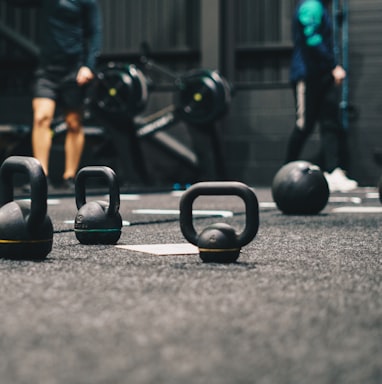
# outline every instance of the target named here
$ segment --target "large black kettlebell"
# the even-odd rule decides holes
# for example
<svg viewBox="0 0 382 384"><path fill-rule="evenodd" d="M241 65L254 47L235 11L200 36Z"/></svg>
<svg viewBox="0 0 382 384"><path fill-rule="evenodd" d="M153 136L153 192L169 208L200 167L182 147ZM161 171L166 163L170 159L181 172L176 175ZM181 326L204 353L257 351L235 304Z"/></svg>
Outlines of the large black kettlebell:
<svg viewBox="0 0 382 384"><path fill-rule="evenodd" d="M247 244L256 236L259 225L259 210L257 198L253 190L243 183L231 181L232 182L201 182L195 184L185 191L180 200L180 225L181 231L186 239L191 243L198 246L200 258L205 262L228 263L232 263L236 261L240 254L241 247ZM238 234L233 227L226 223L216 223L206 227L199 235L196 231L193 224L193 203L196 198L203 195L219 196L238 196L245 202L245 208L246 224L242 232Z"/></svg>
<svg viewBox="0 0 382 384"><path fill-rule="evenodd" d="M121 235L122 219L119 212L120 202L119 184L115 173L111 168L104 166L88 166L79 170L76 177L75 184L75 191L76 203L78 211L75 220L74 228L77 239L83 244L115 244L119 239ZM109 192L109 202L103 201L94 201L86 202L86 179L100 177L104 179L108 182Z"/></svg>
<svg viewBox="0 0 382 384"><path fill-rule="evenodd" d="M13 156L7 158L3 163L0 169L1 194L0 203L0 257L16 259L22 259L35 260L44 259L50 252L52 248L53 238L53 226L51 221L47 214L47 181L41 165L39 161L31 157ZM13 175L16 173L23 173L28 175L31 188L31 201L13 201Z"/></svg>
<svg viewBox="0 0 382 384"><path fill-rule="evenodd" d="M293 161L281 167L274 177L272 184L272 196L277 206L284 214L303 215L310 215L317 214L324 209L328 202L330 194L328 184L324 175L319 167L307 161Z"/></svg>

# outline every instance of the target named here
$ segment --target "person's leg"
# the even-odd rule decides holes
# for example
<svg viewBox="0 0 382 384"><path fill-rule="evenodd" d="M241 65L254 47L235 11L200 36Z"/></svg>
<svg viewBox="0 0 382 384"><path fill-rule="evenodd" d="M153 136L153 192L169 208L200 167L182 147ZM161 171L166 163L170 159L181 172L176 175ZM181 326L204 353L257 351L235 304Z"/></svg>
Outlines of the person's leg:
<svg viewBox="0 0 382 384"><path fill-rule="evenodd" d="M77 69L75 69L68 71L68 75L63 78L60 87L60 94L62 105L64 111L67 130L64 149L65 151L65 167L63 175L63 180L71 180L75 177L79 167L85 142L85 137L82 124L85 90L83 86L79 86L76 81ZM73 185L67 185L70 187Z"/></svg>
<svg viewBox="0 0 382 384"><path fill-rule="evenodd" d="M355 189L358 185L356 181L349 179L341 168L341 146L346 144L342 142L345 138L342 126L341 126L339 118L338 89L331 80L323 90L323 101L320 119L320 129L322 144L322 148L324 156L325 170L325 176L328 182L329 188L332 192L337 191L349 191Z"/></svg>
<svg viewBox="0 0 382 384"><path fill-rule="evenodd" d="M322 143L322 149L324 157L325 171L330 173L335 169L340 167L340 141L342 137L341 126L339 119L339 106L338 89L330 79L330 82L323 88L322 99L323 100L320 119L320 131Z"/></svg>
<svg viewBox="0 0 382 384"><path fill-rule="evenodd" d="M49 173L49 157L52 141L51 124L54 114L56 104L54 100L46 98L37 97L33 99L32 103L33 111L33 119L32 142L33 155L41 164L46 175Z"/></svg>
<svg viewBox="0 0 382 384"><path fill-rule="evenodd" d="M85 137L82 125L82 116L81 112L75 111L71 111L66 113L65 119L67 124L67 132L65 142L65 168L63 176L63 180L74 178L77 172L80 162L84 146L85 141Z"/></svg>
<svg viewBox="0 0 382 384"><path fill-rule="evenodd" d="M315 90L314 85L301 80L296 85L294 92L296 109L296 119L294 128L288 142L285 163L298 160L307 139L311 134L315 126L317 116L318 104L315 95Z"/></svg>

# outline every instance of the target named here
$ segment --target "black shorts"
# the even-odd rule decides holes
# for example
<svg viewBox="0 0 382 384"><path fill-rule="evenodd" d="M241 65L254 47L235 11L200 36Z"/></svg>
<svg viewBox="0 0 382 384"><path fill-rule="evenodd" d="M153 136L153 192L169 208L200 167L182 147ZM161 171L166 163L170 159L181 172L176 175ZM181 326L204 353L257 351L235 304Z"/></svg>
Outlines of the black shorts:
<svg viewBox="0 0 382 384"><path fill-rule="evenodd" d="M33 94L33 98L46 98L54 100L58 104L65 110L74 111L79 111L83 109L85 94L85 87L78 85L76 81L77 72L78 72L77 68L69 71L65 68L57 67L51 67L48 66L37 69L36 73Z"/></svg>

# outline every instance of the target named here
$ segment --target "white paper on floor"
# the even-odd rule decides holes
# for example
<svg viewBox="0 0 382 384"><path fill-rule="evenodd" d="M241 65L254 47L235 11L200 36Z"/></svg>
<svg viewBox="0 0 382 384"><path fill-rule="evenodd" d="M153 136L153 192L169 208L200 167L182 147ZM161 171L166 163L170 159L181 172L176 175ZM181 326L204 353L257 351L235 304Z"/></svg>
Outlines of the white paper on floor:
<svg viewBox="0 0 382 384"><path fill-rule="evenodd" d="M198 248L192 244L186 243L181 243L177 244L154 244L132 245L116 245L116 248L135 251L139 252L152 254L161 256L174 255L191 255L198 254L199 252Z"/></svg>

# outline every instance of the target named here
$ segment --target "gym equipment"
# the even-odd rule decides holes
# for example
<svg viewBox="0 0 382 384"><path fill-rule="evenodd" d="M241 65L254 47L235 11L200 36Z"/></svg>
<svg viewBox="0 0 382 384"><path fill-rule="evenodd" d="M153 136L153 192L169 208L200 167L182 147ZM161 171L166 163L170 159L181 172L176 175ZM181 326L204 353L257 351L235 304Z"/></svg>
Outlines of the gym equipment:
<svg viewBox="0 0 382 384"><path fill-rule="evenodd" d="M175 94L175 101L176 109L181 120L193 125L201 125L205 126L214 122L221 118L228 110L231 100L231 90L228 83L218 72L204 69L197 69L188 72L175 81L177 91Z"/></svg>
<svg viewBox="0 0 382 384"><path fill-rule="evenodd" d="M47 181L41 165L39 161L31 157L15 156L11 156L4 161L0 169L1 196L0 203L0 257L6 258L40 260L45 258L50 252L52 248L53 238L53 226L51 220L47 214ZM23 173L28 175L31 188L31 201L13 201L13 177L15 173Z"/></svg>
<svg viewBox="0 0 382 384"><path fill-rule="evenodd" d="M191 71L182 76L170 74L164 69L160 70L174 79L174 103L148 116L140 116L147 104L149 83L143 72L134 65L125 65L110 63L99 72L92 86L88 103L97 116L104 124L109 126L111 134L122 164L126 168L124 172L128 178L137 171L142 181L146 184L151 184L139 139L148 139L156 145L160 147L192 169L202 170L215 168L207 178L217 177L224 178L224 161L221 151L220 139L214 123L228 110L231 98L231 91L227 82L216 71L202 70ZM203 141L208 147L208 157L205 149L199 145L195 146L195 152L168 134L162 131L182 121L193 127L199 127L203 134L209 136ZM141 59L142 63L149 68L159 69L157 65L146 59ZM198 137L199 133L191 129L189 134L193 137Z"/></svg>
<svg viewBox="0 0 382 384"><path fill-rule="evenodd" d="M189 124L206 126L220 119L228 109L231 101L231 89L228 83L216 70L196 69L176 77L174 81L175 90L173 107L166 109L167 116L171 112L172 119L164 124L157 123L155 128L151 131L145 130L140 136L151 134L157 130L181 120ZM124 65L111 62L104 68L97 72L96 77L91 88L90 104L98 110L113 116L119 116L132 118L144 111L148 101L148 80L141 70L135 65ZM145 64L152 68L154 63L141 59Z"/></svg>
<svg viewBox="0 0 382 384"><path fill-rule="evenodd" d="M379 191L379 199L382 204L382 176L379 181L378 189Z"/></svg>
<svg viewBox="0 0 382 384"><path fill-rule="evenodd" d="M150 60L145 56L141 56L141 63L149 70L153 70L171 79L174 86L174 94L173 103L145 121L144 125L138 126L137 134L141 137L149 137L183 162L201 173L198 179L225 179L225 169L221 138L217 121L222 118L229 108L232 95L231 85L216 71L204 69L195 69L182 74L174 73ZM189 132L194 144L195 155L180 143L174 145L167 137L163 136L164 132L159 132L179 122L187 123Z"/></svg>
<svg viewBox="0 0 382 384"><path fill-rule="evenodd" d="M294 161L283 166L276 174L272 183L272 194L274 201L279 209L286 214L318 214L327 205L330 194L328 184L323 173L319 167L307 161Z"/></svg>
<svg viewBox="0 0 382 384"><path fill-rule="evenodd" d="M148 97L148 88L146 79L141 70L134 65L125 65L113 63L108 63L106 67L97 72L96 76L91 89L92 94L91 101L93 106L99 110L108 114L125 116L130 117L134 117L143 111L147 105Z"/></svg>
<svg viewBox="0 0 382 384"><path fill-rule="evenodd" d="M120 200L119 186L116 175L111 168L104 166L88 166L79 170L76 176L75 183L75 192L76 204L78 211L75 218L74 229L76 237L82 244L114 244L120 239L122 224L122 219L119 212ZM109 202L103 201L94 201L86 202L86 180L97 177L103 178L107 181L109 189Z"/></svg>
<svg viewBox="0 0 382 384"><path fill-rule="evenodd" d="M143 154L135 130L134 118L145 109L148 101L148 87L146 79L141 70L134 65L126 65L110 62L98 72L89 90L87 105L92 114L103 126L107 127L121 164L125 170L125 177L135 174L135 168L145 184L149 182L149 178Z"/></svg>
<svg viewBox="0 0 382 384"><path fill-rule="evenodd" d="M174 116L176 120L181 120L188 124L205 127L215 122L219 119L228 111L231 100L232 92L232 88L226 79L216 70L202 69L204 68L191 70L183 74L174 73L152 61L145 56L141 56L140 60L144 67L150 70L154 70L172 79L175 87L174 100ZM149 49L147 46L142 49L146 54Z"/></svg>
<svg viewBox="0 0 382 384"><path fill-rule="evenodd" d="M257 198L253 190L243 183L230 181L232 182L200 182L193 185L183 193L180 202L180 226L182 233L187 240L194 245L198 246L200 258L205 262L226 263L234 263L239 257L241 248L253 240L257 233L259 225L259 208ZM238 234L233 227L225 223L216 223L206 227L199 235L196 231L193 224L193 203L196 198L203 195L206 196L226 196L231 195L240 197L244 201L246 210L246 222L245 227L242 232Z"/></svg>

